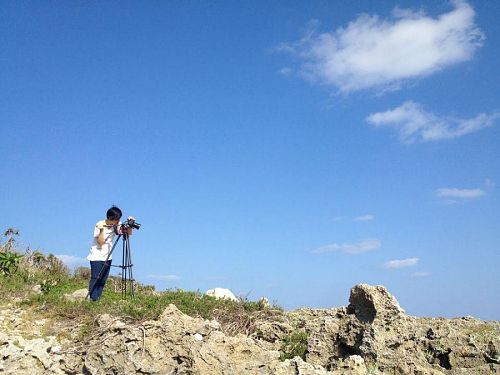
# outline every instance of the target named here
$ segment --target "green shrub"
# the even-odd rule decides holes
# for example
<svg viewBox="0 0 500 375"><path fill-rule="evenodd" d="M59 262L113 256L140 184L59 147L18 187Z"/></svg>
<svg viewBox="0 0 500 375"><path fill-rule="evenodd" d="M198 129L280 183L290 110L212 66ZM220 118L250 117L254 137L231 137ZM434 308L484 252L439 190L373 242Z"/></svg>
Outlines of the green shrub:
<svg viewBox="0 0 500 375"><path fill-rule="evenodd" d="M291 359L298 356L305 360L305 355L307 351L307 344L308 338L307 333L302 331L293 332L284 338L281 350L282 352L280 359L282 360Z"/></svg>
<svg viewBox="0 0 500 375"><path fill-rule="evenodd" d="M74 271L73 275L77 278L79 278L85 280L89 280L91 276L91 269L88 267L77 267Z"/></svg>
<svg viewBox="0 0 500 375"><path fill-rule="evenodd" d="M19 263L23 256L14 252L8 251L0 252L0 273L9 276L16 272L18 268Z"/></svg>

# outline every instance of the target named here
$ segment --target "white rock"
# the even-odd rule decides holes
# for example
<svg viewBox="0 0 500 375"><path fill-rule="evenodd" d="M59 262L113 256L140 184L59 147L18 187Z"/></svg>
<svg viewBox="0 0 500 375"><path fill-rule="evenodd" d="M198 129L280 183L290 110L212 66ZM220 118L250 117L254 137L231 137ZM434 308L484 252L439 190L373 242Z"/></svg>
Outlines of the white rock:
<svg viewBox="0 0 500 375"><path fill-rule="evenodd" d="M219 322L215 320L211 320L208 324L209 328L216 330L220 330L221 328L221 326Z"/></svg>
<svg viewBox="0 0 500 375"><path fill-rule="evenodd" d="M206 295L212 296L218 299L228 299L234 301L239 302L239 300L229 289L223 288L214 288L216 289L211 289L206 291Z"/></svg>
<svg viewBox="0 0 500 375"><path fill-rule="evenodd" d="M126 323L125 323L122 321L119 320L117 321L112 324L112 328L117 329L122 329L126 327Z"/></svg>
<svg viewBox="0 0 500 375"><path fill-rule="evenodd" d="M42 326L46 323L47 319L39 319L41 320L35 320L34 323L36 326Z"/></svg>
<svg viewBox="0 0 500 375"><path fill-rule="evenodd" d="M201 334L197 333L194 335L195 340L200 341L204 340L203 339L203 336Z"/></svg>
<svg viewBox="0 0 500 375"><path fill-rule="evenodd" d="M364 365L364 360L361 356L357 355L352 355L348 357L348 361L349 361L355 365L356 366L360 366Z"/></svg>
<svg viewBox="0 0 500 375"><path fill-rule="evenodd" d="M42 292L41 285L37 284L32 287L32 291L36 294L42 294Z"/></svg>
<svg viewBox="0 0 500 375"><path fill-rule="evenodd" d="M50 351L53 353L59 353L61 350L62 349L61 346L57 345L52 347L51 346Z"/></svg>
<svg viewBox="0 0 500 375"><path fill-rule="evenodd" d="M71 301L83 300L86 299L86 298L88 294L88 289L84 288L85 289L81 289L77 290L70 294L64 294L65 298Z"/></svg>

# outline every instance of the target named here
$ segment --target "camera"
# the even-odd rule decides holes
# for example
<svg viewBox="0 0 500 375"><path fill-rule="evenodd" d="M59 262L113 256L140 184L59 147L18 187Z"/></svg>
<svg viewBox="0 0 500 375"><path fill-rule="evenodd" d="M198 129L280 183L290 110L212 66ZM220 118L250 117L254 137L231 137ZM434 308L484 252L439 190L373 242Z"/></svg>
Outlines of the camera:
<svg viewBox="0 0 500 375"><path fill-rule="evenodd" d="M136 229L140 229L141 224L136 222L134 218L129 217L124 223L122 223L120 227L121 231L122 231L125 229L131 228Z"/></svg>

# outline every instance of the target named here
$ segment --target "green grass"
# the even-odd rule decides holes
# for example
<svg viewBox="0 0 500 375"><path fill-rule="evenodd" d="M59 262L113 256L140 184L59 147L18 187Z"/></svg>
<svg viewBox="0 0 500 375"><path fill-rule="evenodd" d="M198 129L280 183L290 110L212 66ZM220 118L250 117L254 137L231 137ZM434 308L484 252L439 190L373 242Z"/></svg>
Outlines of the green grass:
<svg viewBox="0 0 500 375"><path fill-rule="evenodd" d="M267 307L257 302L247 301L238 302L218 299L203 294L198 291L169 290L157 293L152 286L137 284L135 288L135 297L122 300L120 285L121 279L113 276L109 277L102 296L99 301L95 302L89 300L71 301L65 298L65 294L70 294L76 290L88 288L90 270L84 267L80 268L71 276L68 269L57 257L26 249L17 269L10 274L0 273L0 305L16 300L25 308L54 322L53 334L69 334L62 327L79 327L79 338L84 338L90 336L95 328L95 318L101 314L108 314L114 317L122 317L139 323L145 320L157 319L169 304L173 304L182 312L192 317L207 319L215 319L219 322L224 333L231 335L239 333L251 334L256 331L256 321L261 320L283 320L284 311L277 306ZM42 294L35 294L32 289L36 284L41 286ZM11 245L8 249L20 253ZM0 244L0 250L4 249L5 245Z"/></svg>
<svg viewBox="0 0 500 375"><path fill-rule="evenodd" d="M160 293L154 292L154 288L150 286L136 285L135 290L135 297L122 300L120 291L115 293L113 285L113 278L108 279L106 287L100 300L95 302L89 300L77 301L69 301L64 295L69 294L79 289L88 288L88 280L75 276L71 276L64 273L56 273L52 274L45 272L21 270L10 276L0 276L0 295L7 296L6 300L15 297L21 298L21 305L38 311L48 318L72 320L76 323L81 325L81 338L91 334L95 317L101 314L109 314L116 317L125 316L139 322L151 319L157 319L169 304L173 304L181 311L189 316L207 319L216 319L222 326L225 333L230 334L242 333L251 334L254 330L254 324L258 318L278 319L283 315L283 311L280 307L267 308L257 302L246 301L238 302L217 299L203 294L198 291L168 290ZM37 284L42 286L43 294L35 294L30 290Z"/></svg>

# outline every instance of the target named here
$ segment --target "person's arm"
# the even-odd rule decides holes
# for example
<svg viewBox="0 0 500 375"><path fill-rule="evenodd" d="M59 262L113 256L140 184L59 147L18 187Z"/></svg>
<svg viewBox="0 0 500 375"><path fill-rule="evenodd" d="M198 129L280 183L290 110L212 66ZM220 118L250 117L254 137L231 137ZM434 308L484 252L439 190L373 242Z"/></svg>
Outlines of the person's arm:
<svg viewBox="0 0 500 375"><path fill-rule="evenodd" d="M96 237L96 241L99 247L103 247L102 246L105 242L104 233L104 229L105 223L103 222L99 222L96 226L96 232L97 230L99 231L97 235L97 237L94 231L94 236Z"/></svg>
<svg viewBox="0 0 500 375"><path fill-rule="evenodd" d="M99 234L97 238L97 242L100 247L105 243L104 232L104 228L100 228L100 230Z"/></svg>

